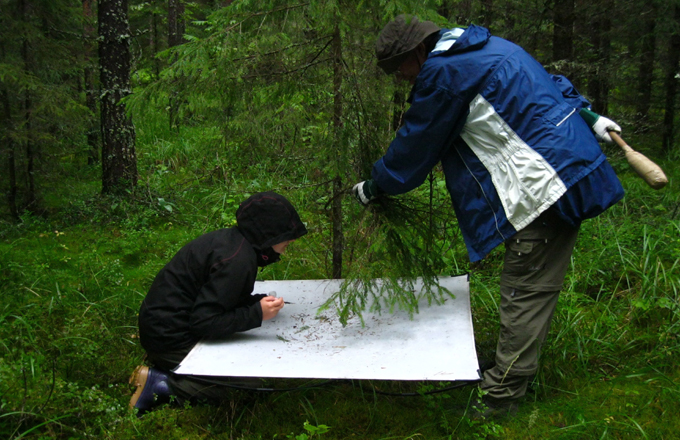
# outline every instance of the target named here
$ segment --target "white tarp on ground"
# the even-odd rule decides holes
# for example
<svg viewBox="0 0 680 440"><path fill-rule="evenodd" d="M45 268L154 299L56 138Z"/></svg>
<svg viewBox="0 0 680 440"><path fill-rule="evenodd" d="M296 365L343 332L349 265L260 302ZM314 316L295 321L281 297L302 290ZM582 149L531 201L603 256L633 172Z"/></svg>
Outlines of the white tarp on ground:
<svg viewBox="0 0 680 440"><path fill-rule="evenodd" d="M274 319L263 322L262 327L234 335L224 341L198 343L176 370L177 374L293 378L462 381L479 379L478 367L470 308L468 276L439 278L440 284L455 295L455 299L447 298L444 304L420 305L419 313L410 318L406 312L383 310L382 314L364 313L364 327L357 317L350 318L346 327L342 327L333 309L317 314L319 306L334 292L338 291L342 280L265 281L256 283L254 293L274 293L288 302Z"/></svg>

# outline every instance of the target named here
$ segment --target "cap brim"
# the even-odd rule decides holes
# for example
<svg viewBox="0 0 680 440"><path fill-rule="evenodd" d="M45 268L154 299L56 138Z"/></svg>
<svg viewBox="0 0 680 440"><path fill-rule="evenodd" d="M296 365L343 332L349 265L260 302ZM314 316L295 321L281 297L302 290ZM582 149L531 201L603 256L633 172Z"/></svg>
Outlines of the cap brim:
<svg viewBox="0 0 680 440"><path fill-rule="evenodd" d="M399 68L404 61L408 58L410 52L411 51L396 55L386 59L380 60L376 64L388 75L395 73Z"/></svg>

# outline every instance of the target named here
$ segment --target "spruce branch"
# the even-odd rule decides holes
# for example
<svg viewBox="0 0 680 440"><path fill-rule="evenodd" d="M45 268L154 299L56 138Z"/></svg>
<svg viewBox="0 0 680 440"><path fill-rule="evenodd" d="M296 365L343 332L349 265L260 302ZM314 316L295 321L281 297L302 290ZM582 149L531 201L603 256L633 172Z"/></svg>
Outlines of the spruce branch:
<svg viewBox="0 0 680 440"><path fill-rule="evenodd" d="M446 209L443 200L435 194L436 186L431 178L429 188L430 196L423 201L418 195L381 196L359 214L356 223L357 231L355 247L364 246L361 250L353 250L359 256L352 260L349 273L338 292L334 293L321 307L320 311L335 307L341 324L346 325L351 317L356 316L363 322L362 313L367 310L373 313L380 313L385 310L391 313L398 309L407 312L411 318L417 312L422 302L441 304L447 297L455 297L449 290L439 285L438 278L448 268L443 255L450 247L450 241L454 240L450 226L450 208Z"/></svg>

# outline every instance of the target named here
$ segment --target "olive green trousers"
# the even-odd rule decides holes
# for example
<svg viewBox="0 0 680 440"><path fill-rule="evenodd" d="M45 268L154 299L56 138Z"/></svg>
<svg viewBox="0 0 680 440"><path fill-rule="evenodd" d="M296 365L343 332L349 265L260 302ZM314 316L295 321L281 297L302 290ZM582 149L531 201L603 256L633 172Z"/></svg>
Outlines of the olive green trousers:
<svg viewBox="0 0 680 440"><path fill-rule="evenodd" d="M571 227L549 210L505 243L505 254L500 286L500 331L496 352L496 365L484 373L481 387L490 397L498 399L515 399L524 396L531 377L537 372L541 348L547 337L554 312L578 234L578 228Z"/></svg>

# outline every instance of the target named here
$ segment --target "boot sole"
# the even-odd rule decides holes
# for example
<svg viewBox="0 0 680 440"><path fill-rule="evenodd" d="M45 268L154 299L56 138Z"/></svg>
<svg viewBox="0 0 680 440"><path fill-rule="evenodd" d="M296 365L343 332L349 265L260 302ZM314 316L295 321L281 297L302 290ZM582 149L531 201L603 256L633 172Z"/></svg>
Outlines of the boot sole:
<svg viewBox="0 0 680 440"><path fill-rule="evenodd" d="M129 384L137 387L133 395L132 396L129 404L130 408L134 408L145 387L149 373L149 368L145 366L138 366L133 372L129 379Z"/></svg>

